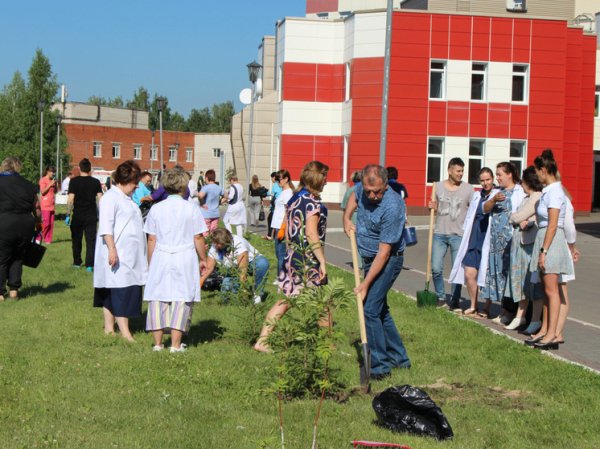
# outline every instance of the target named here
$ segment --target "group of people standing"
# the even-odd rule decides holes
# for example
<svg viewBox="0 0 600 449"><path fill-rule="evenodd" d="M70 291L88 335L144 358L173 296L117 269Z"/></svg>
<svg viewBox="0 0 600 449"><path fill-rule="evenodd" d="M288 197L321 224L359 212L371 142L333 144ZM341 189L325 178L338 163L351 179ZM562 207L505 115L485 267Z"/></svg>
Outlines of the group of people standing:
<svg viewBox="0 0 600 449"><path fill-rule="evenodd" d="M574 212L567 190L561 185L557 165L551 150L544 150L520 176L515 165L509 161L497 164L495 173L486 166L479 171L480 191L474 191L470 185L462 181L464 163L458 158L451 159L448 168L448 179L435 184L436 196L428 205L436 211L436 224L433 243L432 274L440 305L473 318L490 318L492 302L501 304L502 310L492 321L510 330L518 330L532 337L525 343L543 349L557 349L564 340L563 331L569 307L566 283L574 279L574 262L578 261L579 253L575 246ZM446 303L443 275L443 261L448 248L451 252L453 265L449 278L452 289L450 301ZM467 288L471 305L463 311L459 305L460 293L463 283ZM527 324L527 310L531 303L531 318ZM478 310L478 299L484 302L483 310Z"/></svg>

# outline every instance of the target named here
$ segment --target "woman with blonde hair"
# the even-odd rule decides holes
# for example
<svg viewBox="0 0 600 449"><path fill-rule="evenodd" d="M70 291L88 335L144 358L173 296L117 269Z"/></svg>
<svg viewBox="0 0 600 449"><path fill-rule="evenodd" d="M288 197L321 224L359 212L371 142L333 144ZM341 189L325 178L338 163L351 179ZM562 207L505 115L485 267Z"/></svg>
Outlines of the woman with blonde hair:
<svg viewBox="0 0 600 449"><path fill-rule="evenodd" d="M278 284L285 296L289 298L297 295L304 286L311 287L317 287L327 282L327 274L324 247L327 219L327 209L321 200L320 195L326 184L329 167L318 161L312 161L305 165L301 172L299 185L294 194L287 204L287 210L285 216L285 232L287 247L283 270L278 275ZM268 335L272 332L273 322L281 317L289 308L288 300L279 300L266 315L266 322L254 347L257 351L268 352L269 348L267 343Z"/></svg>
<svg viewBox="0 0 600 449"><path fill-rule="evenodd" d="M184 352L185 346L182 342L183 334L189 331L193 304L200 301L200 266L206 266L205 242L203 235L208 229L202 217L198 202L191 203L183 199L189 180L188 174L182 168L175 168L166 172L162 178L162 184L169 195L167 199L153 206L147 217L144 230L148 237L148 250L149 272L143 299L148 302L146 330L153 333L154 351L161 351L164 347L162 341L164 330L171 330L171 353Z"/></svg>
<svg viewBox="0 0 600 449"><path fill-rule="evenodd" d="M249 213L250 219L250 225L253 226L258 225L259 215L263 197L266 196L267 189L260 184L258 176L256 174L252 176L252 181L249 185L248 206Z"/></svg>

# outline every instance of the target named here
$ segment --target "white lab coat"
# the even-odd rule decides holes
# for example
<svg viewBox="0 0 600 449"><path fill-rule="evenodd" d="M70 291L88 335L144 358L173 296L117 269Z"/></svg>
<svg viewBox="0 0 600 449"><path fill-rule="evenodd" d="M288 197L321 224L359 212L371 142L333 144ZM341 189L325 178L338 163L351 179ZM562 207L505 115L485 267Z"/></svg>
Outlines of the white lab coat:
<svg viewBox="0 0 600 449"><path fill-rule="evenodd" d="M121 288L136 285L145 285L148 271L146 238L143 232L143 221L139 207L131 199L116 186L106 192L102 197L99 204L99 223L98 236L96 243L94 269L94 288ZM119 261L116 266L110 267L108 263L108 248L102 235L112 235L115 241Z"/></svg>
<svg viewBox="0 0 600 449"><path fill-rule="evenodd" d="M144 301L183 302L200 302L200 273L199 262L194 243L194 236L209 231L200 211L200 206L188 202L178 195L172 195L165 200L153 206L148 214L144 228L146 233L156 236L156 245L150 262L148 278L144 292Z"/></svg>
<svg viewBox="0 0 600 449"><path fill-rule="evenodd" d="M465 283L464 276L464 268L462 262L467 252L471 233L475 216L481 197L481 191L475 191L472 196L463 226L463 234L460 246L452 268L449 280L449 284L458 284L462 285ZM489 225L483 242L481 262L478 271L477 284L480 286L485 286L487 268L489 261L490 233L490 227ZM492 198L500 190L493 189L488 198Z"/></svg>
<svg viewBox="0 0 600 449"><path fill-rule="evenodd" d="M238 192L237 202L233 204L229 204L225 214L222 221L226 224L237 225L246 225L247 221L246 210L243 200L243 187L238 183L237 183L230 186L228 195L228 199L232 200L234 196L236 188Z"/></svg>

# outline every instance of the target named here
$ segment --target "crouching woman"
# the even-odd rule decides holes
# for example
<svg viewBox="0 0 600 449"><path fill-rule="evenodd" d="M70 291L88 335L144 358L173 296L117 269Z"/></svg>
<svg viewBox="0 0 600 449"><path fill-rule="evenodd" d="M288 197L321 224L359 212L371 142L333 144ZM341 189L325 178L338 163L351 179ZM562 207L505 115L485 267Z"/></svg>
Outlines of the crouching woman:
<svg viewBox="0 0 600 449"><path fill-rule="evenodd" d="M189 178L186 172L180 168L175 168L166 172L162 178L162 184L169 195L167 199L156 204L151 208L146 220L144 230L148 236L148 250L149 272L148 279L144 293L144 301L148 302L146 330L153 333L154 351L161 351L163 347L162 339L164 331L170 329L171 333L171 353L184 352L185 346L182 342L183 335L189 331L191 320L193 303L200 301L200 269L206 265L205 244L203 235L208 229L201 213L199 204L184 200Z"/></svg>
<svg viewBox="0 0 600 449"><path fill-rule="evenodd" d="M202 273L201 286L215 269L217 264L226 268L236 268L239 272L239 281L231 276L226 276L223 280L221 288L222 292L232 291L237 294L240 282L245 282L248 274L254 274L254 303L257 304L262 301L264 293L264 285L269 268L269 261L262 255L244 238L237 235L232 235L230 231L222 228L219 228L211 233L212 245L209 251L207 263L207 269Z"/></svg>

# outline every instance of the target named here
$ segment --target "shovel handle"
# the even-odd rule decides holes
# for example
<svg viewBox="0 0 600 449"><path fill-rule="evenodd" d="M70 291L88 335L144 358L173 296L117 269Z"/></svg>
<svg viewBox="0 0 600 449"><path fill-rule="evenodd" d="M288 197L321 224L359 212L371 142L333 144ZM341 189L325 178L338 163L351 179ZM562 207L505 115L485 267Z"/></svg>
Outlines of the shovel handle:
<svg viewBox="0 0 600 449"><path fill-rule="evenodd" d="M428 286L431 279L431 270L432 248L433 235L434 227L435 213L436 211L432 208L430 211L429 232L428 237L427 267L426 270L426 281ZM436 183L434 182L432 186L431 201L435 201L436 197Z"/></svg>
<svg viewBox="0 0 600 449"><path fill-rule="evenodd" d="M358 259L358 252L355 232L352 229L350 232L350 237L352 253L352 259L353 269L355 281L355 287L359 286L361 282ZM366 345L367 341L366 327L364 317L364 313L363 300L362 295L358 294L356 296L360 331L361 343Z"/></svg>

